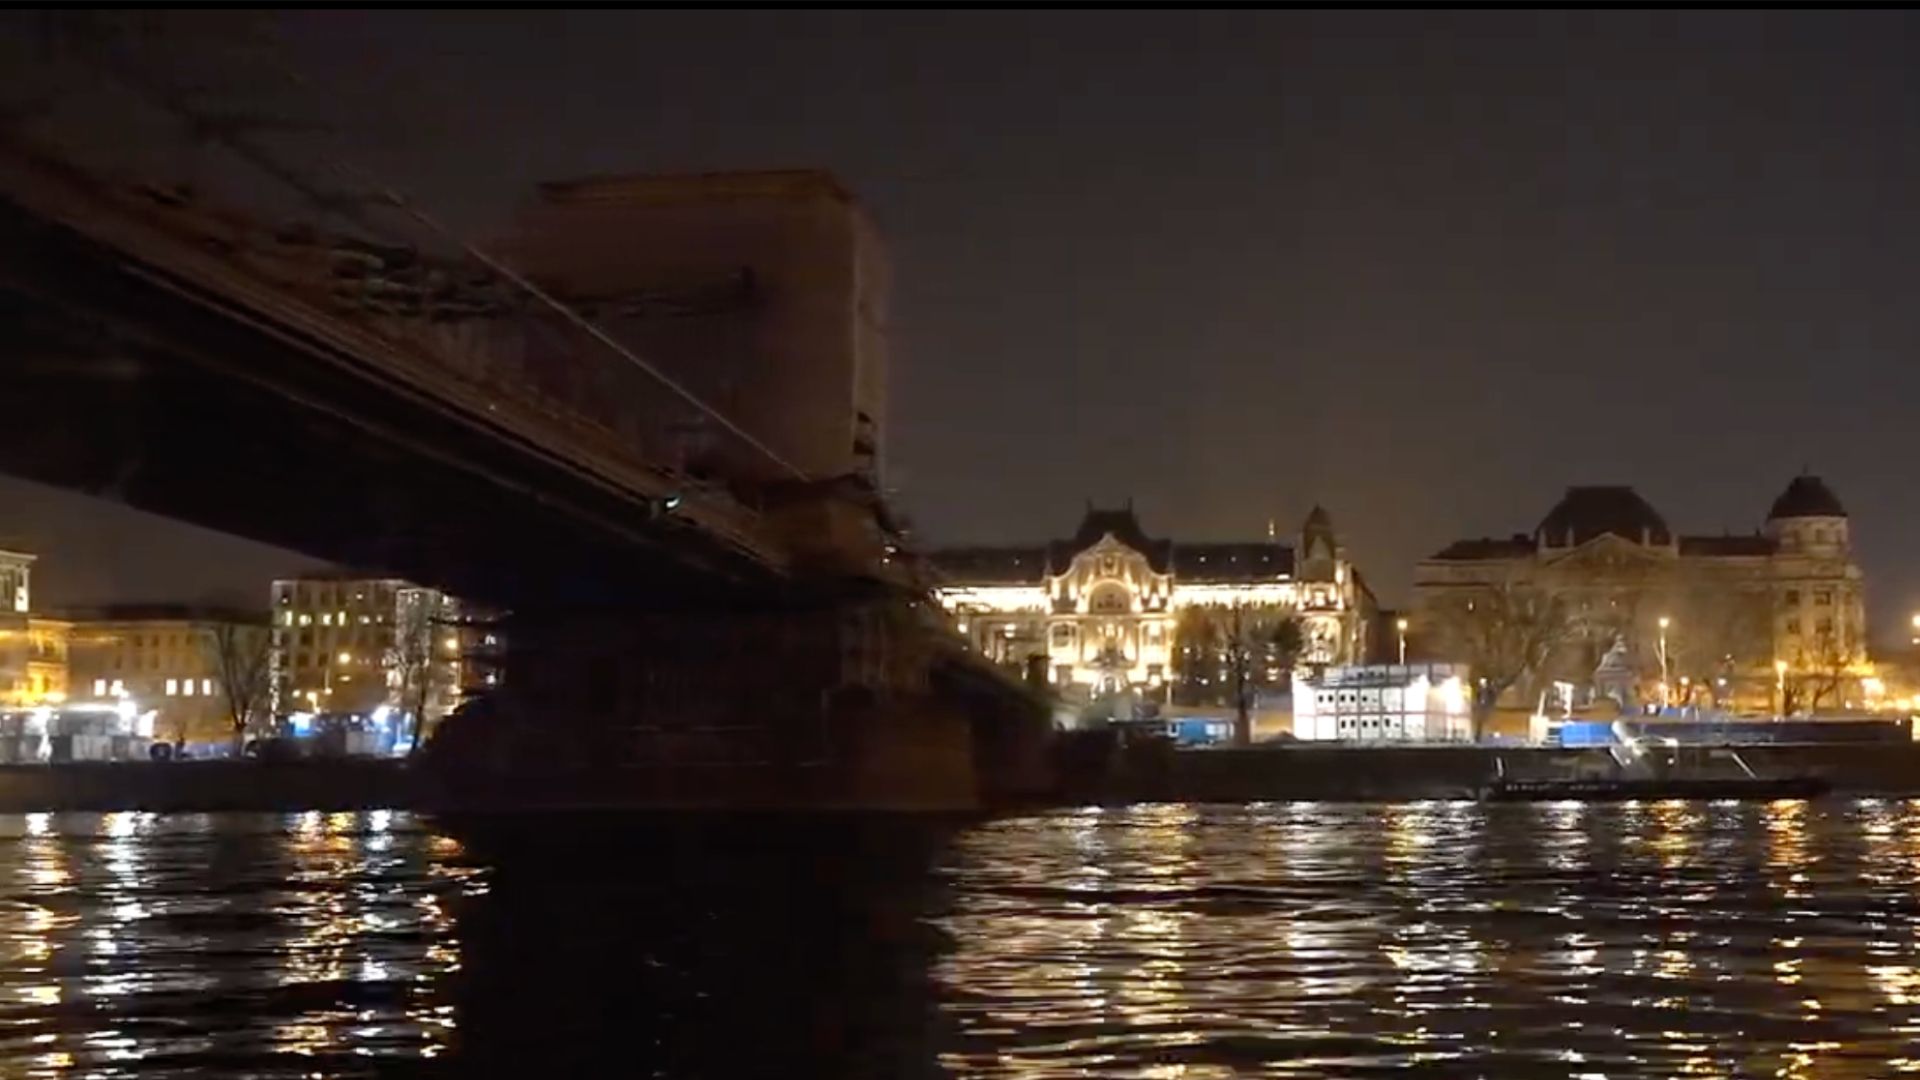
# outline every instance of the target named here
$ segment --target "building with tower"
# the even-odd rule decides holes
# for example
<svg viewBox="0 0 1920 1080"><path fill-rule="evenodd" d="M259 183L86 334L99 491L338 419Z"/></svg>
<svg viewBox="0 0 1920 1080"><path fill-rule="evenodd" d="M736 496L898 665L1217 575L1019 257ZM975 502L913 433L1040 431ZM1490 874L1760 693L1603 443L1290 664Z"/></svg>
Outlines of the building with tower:
<svg viewBox="0 0 1920 1080"><path fill-rule="evenodd" d="M1620 686L1602 691L1629 706L1664 703L1757 712L1829 711L1862 704L1873 683L1868 662L1863 576L1853 557L1847 512L1831 488L1816 476L1800 475L1775 498L1760 529L1741 535L1683 535L1630 486L1572 486L1529 534L1457 541L1418 564L1411 628L1416 653L1428 658L1470 660L1467 656L1446 656L1449 623L1482 616L1482 641L1500 636L1485 619L1489 611L1520 611L1509 599L1519 591L1535 599L1525 610L1559 619L1548 658L1510 688L1511 704L1530 703L1550 681L1586 689L1615 680Z"/></svg>
<svg viewBox="0 0 1920 1080"><path fill-rule="evenodd" d="M1313 508L1294 543L1282 542L1271 527L1264 542L1193 543L1153 537L1145 531L1130 504L1113 510L1089 506L1071 537L1038 544L947 549L929 556L939 579L936 594L972 647L990 660L1043 678L1068 697L1095 698L1131 692L1152 701L1178 697L1183 683L1190 697L1219 700L1230 684L1229 656L1241 642L1253 680L1259 686L1287 686L1295 663L1317 665L1359 662L1374 638L1375 600L1348 558L1325 509ZM1283 621L1297 626L1297 640L1278 633Z"/></svg>

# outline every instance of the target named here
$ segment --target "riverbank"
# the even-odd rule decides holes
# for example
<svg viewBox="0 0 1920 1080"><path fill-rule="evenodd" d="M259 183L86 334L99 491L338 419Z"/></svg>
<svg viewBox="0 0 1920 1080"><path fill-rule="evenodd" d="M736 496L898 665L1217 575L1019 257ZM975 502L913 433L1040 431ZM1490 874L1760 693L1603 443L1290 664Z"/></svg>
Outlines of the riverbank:
<svg viewBox="0 0 1920 1080"><path fill-rule="evenodd" d="M843 812L866 810L906 813L953 812L953 798L864 807L836 797L832 784L764 785L745 775L725 784L708 769L702 783L662 784L623 774L492 783L454 795L415 763L389 760L338 759L283 762L228 761L0 766L0 813L134 810L176 812L396 809L480 813L536 809L617 808L666 811ZM1605 749L1505 748L1449 745L1349 747L1295 745L1238 749L1175 750L1162 744L1128 749L1090 745L1060 747L1052 790L1025 795L1022 806L1147 803L1239 803L1273 801L1395 802L1430 799L1473 799L1497 776L1560 776L1607 772L1612 767ZM1813 775L1827 780L1838 795L1920 796L1920 744L1834 745L1741 746L1740 757L1759 775Z"/></svg>
<svg viewBox="0 0 1920 1080"><path fill-rule="evenodd" d="M1392 801L1477 798L1486 785L1501 775L1536 777L1610 774L1611 758L1604 748L1571 749L1450 745L1345 747L1298 745L1181 751L1149 746L1115 751L1098 762L1069 761L1062 771L1061 798L1068 802L1118 804L1141 802ZM1828 781L1839 795L1920 796L1920 743L1866 745L1782 744L1734 748L1750 769L1762 776L1811 775Z"/></svg>

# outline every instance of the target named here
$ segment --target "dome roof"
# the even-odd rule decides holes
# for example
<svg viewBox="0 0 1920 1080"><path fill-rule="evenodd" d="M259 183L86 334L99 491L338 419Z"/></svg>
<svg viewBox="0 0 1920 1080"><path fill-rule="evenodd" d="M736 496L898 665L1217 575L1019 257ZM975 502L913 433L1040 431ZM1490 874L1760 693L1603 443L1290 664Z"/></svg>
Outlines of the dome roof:
<svg viewBox="0 0 1920 1080"><path fill-rule="evenodd" d="M1535 535L1553 546L1572 547L1581 545L1604 534L1612 534L1636 543L1667 545L1673 542L1672 533L1661 515L1636 492L1628 486L1576 486L1571 488L1540 522Z"/></svg>
<svg viewBox="0 0 1920 1080"><path fill-rule="evenodd" d="M1787 487L1774 501L1768 515L1768 520L1809 517L1846 517L1846 511L1833 491L1817 476L1803 474L1794 478Z"/></svg>

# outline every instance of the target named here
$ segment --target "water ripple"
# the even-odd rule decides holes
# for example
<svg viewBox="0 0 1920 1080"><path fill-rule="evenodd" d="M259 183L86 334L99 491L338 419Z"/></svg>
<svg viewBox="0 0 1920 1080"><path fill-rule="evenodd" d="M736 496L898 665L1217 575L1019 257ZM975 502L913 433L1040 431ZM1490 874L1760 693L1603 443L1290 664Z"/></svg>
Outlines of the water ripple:
<svg viewBox="0 0 1920 1080"><path fill-rule="evenodd" d="M941 1058L952 1072L972 1076L1370 1076L1411 1070L1435 1075L1872 1077L1910 1071L1920 1009L1920 806L1868 800L1857 803L1419 804L1372 806L1318 804L1100 809L997 822L960 837L944 864L956 901L940 922L956 945L935 967L942 1003L958 1034Z"/></svg>

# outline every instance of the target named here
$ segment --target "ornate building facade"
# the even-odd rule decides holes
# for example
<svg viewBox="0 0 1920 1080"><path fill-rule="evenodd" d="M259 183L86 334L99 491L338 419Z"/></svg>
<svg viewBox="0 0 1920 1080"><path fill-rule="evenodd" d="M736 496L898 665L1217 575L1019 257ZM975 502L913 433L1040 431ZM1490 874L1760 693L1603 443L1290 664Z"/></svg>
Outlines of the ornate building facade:
<svg viewBox="0 0 1920 1080"><path fill-rule="evenodd" d="M1184 613L1203 608L1230 619L1278 616L1298 620L1300 662L1317 665L1357 662L1373 639L1374 598L1344 552L1325 510L1313 508L1294 546L1270 536L1266 542L1186 543L1148 536L1129 505L1119 509L1088 509L1072 537L1037 545L949 549L930 556L941 581L935 593L971 645L990 660L1017 668L1044 663L1047 681L1066 694L1090 697L1131 691L1161 697L1183 669L1198 680L1214 684L1221 676L1218 656L1194 657L1195 643L1181 640ZM1292 674L1290 670L1260 673L1282 683Z"/></svg>
<svg viewBox="0 0 1920 1080"><path fill-rule="evenodd" d="M1773 502L1761 529L1749 535L1682 536L1631 487L1571 487L1529 535L1457 541L1419 564L1415 585L1414 635L1422 653L1433 657L1445 649L1445 623L1493 591L1525 589L1551 601L1555 617L1563 620L1542 669L1513 689L1521 696L1533 695L1549 679L1593 686L1602 670L1622 676L1640 702L1659 699L1747 711L1802 711L1860 704L1868 679L1863 577L1850 547L1849 518L1839 499L1817 476L1797 476Z"/></svg>

